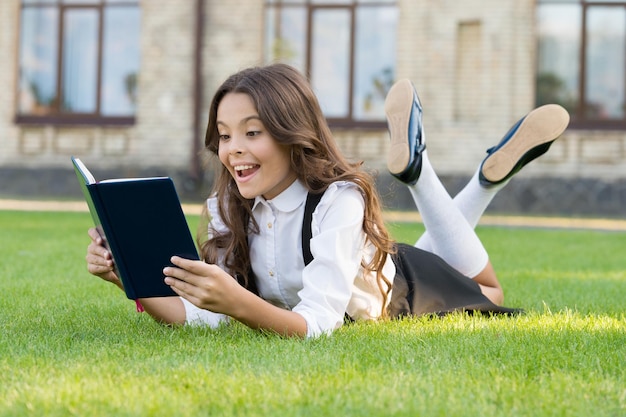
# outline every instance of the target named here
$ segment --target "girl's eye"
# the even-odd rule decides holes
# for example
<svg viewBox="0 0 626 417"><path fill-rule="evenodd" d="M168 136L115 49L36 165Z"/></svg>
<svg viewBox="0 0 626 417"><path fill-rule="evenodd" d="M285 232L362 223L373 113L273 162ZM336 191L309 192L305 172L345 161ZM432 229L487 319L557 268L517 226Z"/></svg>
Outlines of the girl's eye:
<svg viewBox="0 0 626 417"><path fill-rule="evenodd" d="M259 131L248 131L247 134L247 136L256 136L261 134L261 132Z"/></svg>
<svg viewBox="0 0 626 417"><path fill-rule="evenodd" d="M220 134L218 137L220 141L224 141L228 139L229 139L230 136L225 134Z"/></svg>

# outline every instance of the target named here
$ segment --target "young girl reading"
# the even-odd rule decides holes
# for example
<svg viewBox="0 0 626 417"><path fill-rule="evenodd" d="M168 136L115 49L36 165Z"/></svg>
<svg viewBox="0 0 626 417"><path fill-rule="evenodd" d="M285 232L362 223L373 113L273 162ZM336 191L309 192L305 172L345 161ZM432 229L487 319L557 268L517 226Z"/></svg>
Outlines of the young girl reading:
<svg viewBox="0 0 626 417"><path fill-rule="evenodd" d="M180 297L140 299L146 311L159 322L216 325L234 319L251 327L290 336L311 337L331 333L347 320L372 320L409 314L445 313L460 310L514 314L515 310L502 307L503 293L486 251L473 229L493 197L523 166L543 153L568 125L568 112L556 105L543 106L526 115L491 149L466 187L453 200L438 179L427 157L421 105L410 81L402 79L391 88L385 104L391 140L388 167L392 175L408 186L427 229L414 246L395 244L387 232L373 178L356 163L349 162L338 149L315 96L305 77L288 65L276 64L243 70L231 76L218 89L211 104L205 142L206 148L218 156L222 167L207 203L209 226L200 245L202 261L172 257L173 266L164 268L165 281ZM87 259L89 272L122 287L122 283L113 271L113 261L96 231L91 228Z"/></svg>

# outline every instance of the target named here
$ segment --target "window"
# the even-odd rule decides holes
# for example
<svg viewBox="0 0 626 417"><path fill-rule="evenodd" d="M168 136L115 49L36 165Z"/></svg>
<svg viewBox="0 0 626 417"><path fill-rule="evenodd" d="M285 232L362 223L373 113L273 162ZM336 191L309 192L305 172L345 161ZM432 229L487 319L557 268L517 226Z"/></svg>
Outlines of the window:
<svg viewBox="0 0 626 417"><path fill-rule="evenodd" d="M96 124L134 124L139 64L139 33L140 13L138 0L23 0L21 14L19 69L19 81L17 95L17 123Z"/></svg>
<svg viewBox="0 0 626 417"><path fill-rule="evenodd" d="M373 0L268 0L266 6L265 62L284 62L292 65L308 75L329 123L333 126L358 127L384 127L384 99L394 80L396 57L395 53L398 12L395 1Z"/></svg>
<svg viewBox="0 0 626 417"><path fill-rule="evenodd" d="M563 105L570 113L572 118L572 127L589 128L626 128L626 1L554 0L539 0L537 15L538 19L537 104L556 103Z"/></svg>

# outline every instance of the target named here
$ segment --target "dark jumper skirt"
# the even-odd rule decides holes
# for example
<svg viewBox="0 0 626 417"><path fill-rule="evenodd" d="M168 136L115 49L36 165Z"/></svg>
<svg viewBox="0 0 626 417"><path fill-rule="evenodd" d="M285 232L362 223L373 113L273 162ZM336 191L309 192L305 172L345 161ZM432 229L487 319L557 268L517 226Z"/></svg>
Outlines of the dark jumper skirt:
<svg viewBox="0 0 626 417"><path fill-rule="evenodd" d="M411 315L417 316L424 315L444 315L448 313L459 311L474 313L505 315L520 314L523 310L499 306L490 301L481 291L479 285L471 279L465 276L445 262L441 257L407 244L399 243L397 247L397 252L392 258L396 268L396 275L394 279L392 295L388 311L390 316L395 318ZM303 258L306 266L313 258L310 248L312 214L324 193L314 194L309 192L305 205L302 228L302 246Z"/></svg>
<svg viewBox="0 0 626 417"><path fill-rule="evenodd" d="M457 311L465 311L469 313L500 314L510 315L521 313L522 310L499 306L490 301L481 291L477 283L462 274L448 264L440 257L432 253L417 248L407 244L397 244L397 253L392 256L396 269L396 275L394 279L391 301L389 307L389 313L391 317L400 317L410 315L418 316L431 314L442 315Z"/></svg>

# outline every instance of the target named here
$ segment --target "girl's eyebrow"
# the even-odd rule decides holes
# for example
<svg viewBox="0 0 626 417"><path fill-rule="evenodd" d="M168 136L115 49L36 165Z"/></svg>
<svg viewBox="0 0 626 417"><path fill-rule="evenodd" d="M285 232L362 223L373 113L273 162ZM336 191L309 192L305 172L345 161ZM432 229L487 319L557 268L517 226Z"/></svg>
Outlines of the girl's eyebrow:
<svg viewBox="0 0 626 417"><path fill-rule="evenodd" d="M256 120L261 121L259 115L254 114L256 115L251 115L244 118L238 123L241 125L243 125L248 122L252 120ZM227 126L227 124L225 122L218 120L216 121L216 125L222 125Z"/></svg>

